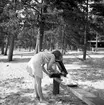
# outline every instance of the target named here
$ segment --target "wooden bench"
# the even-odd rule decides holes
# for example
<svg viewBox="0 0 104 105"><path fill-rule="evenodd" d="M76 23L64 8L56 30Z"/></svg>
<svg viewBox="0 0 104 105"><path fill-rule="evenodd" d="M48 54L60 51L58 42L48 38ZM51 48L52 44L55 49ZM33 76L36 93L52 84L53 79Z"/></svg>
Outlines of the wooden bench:
<svg viewBox="0 0 104 105"><path fill-rule="evenodd" d="M71 92L80 99L84 102L89 105L104 105L104 98L102 98L91 93L87 91L85 91L85 90L78 87L74 88L76 87L70 87L62 83L62 81L58 78L53 78L53 93L54 95L59 94L59 90L60 92L59 88L61 85L61 89L62 88L70 92Z"/></svg>

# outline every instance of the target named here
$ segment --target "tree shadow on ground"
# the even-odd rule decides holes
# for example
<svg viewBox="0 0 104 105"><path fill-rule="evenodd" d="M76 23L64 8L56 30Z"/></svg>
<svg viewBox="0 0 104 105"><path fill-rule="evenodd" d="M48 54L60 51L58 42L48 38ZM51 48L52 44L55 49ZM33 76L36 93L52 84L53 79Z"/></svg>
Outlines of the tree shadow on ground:
<svg viewBox="0 0 104 105"><path fill-rule="evenodd" d="M34 101L32 97L28 96L22 96L21 94L17 93L11 93L11 94L7 96L4 102L5 103L0 104L3 105L22 105L20 104L25 105L34 105Z"/></svg>
<svg viewBox="0 0 104 105"><path fill-rule="evenodd" d="M93 52L89 51L89 53L88 51L86 55L104 55L104 51L100 52L99 51L95 52ZM74 52L75 53L71 52L64 54L66 55L83 55L83 52L76 52L78 51Z"/></svg>
<svg viewBox="0 0 104 105"><path fill-rule="evenodd" d="M27 62L32 58L14 58L13 61L10 62L17 63L23 63Z"/></svg>
<svg viewBox="0 0 104 105"><path fill-rule="evenodd" d="M73 64L75 62L82 62L83 61L80 57L79 59L77 58L64 58L63 62L65 63L63 64Z"/></svg>
<svg viewBox="0 0 104 105"><path fill-rule="evenodd" d="M30 95L33 93L33 89L29 89L27 88L25 89L21 87L21 86L25 84L24 79L25 78L12 78L14 79L9 79L1 81L0 82L0 87L2 90L6 90L1 92L3 93L0 92L0 98L1 102L0 100L0 105L34 105L34 100L32 96ZM30 96L28 96L29 93ZM17 91L12 91L15 90ZM9 89L9 93L8 91Z"/></svg>
<svg viewBox="0 0 104 105"><path fill-rule="evenodd" d="M68 72L77 79L80 79L84 81L86 80L90 80L94 81L103 80L104 76L103 67L104 69L104 58L95 58L91 59L89 58L84 61L74 58L65 58L64 61L65 64L71 64L76 63L76 64L81 66L80 69L67 69Z"/></svg>
<svg viewBox="0 0 104 105"><path fill-rule="evenodd" d="M68 72L74 79L75 80L87 81L85 80L95 82L97 81L102 80L104 79L104 74L103 70L100 70L100 71L89 68L90 69L86 68L82 68L84 69L75 69L77 70L74 69L68 70Z"/></svg>
<svg viewBox="0 0 104 105"><path fill-rule="evenodd" d="M6 59L2 58L4 59L0 59L0 62L7 63L8 61L7 57Z"/></svg>
<svg viewBox="0 0 104 105"><path fill-rule="evenodd" d="M3 59L5 58L1 59L0 58L0 62L6 63L10 62L11 63L24 63L29 61L31 59L29 58L13 58L13 60L12 61L8 61L8 59L7 58Z"/></svg>
<svg viewBox="0 0 104 105"><path fill-rule="evenodd" d="M76 61L78 66L79 65L81 66L80 69L69 69L67 70L70 75L72 76L75 81L83 81L81 82L85 84L81 84L81 87L90 92L95 94L97 96L104 99L104 89L102 89L102 85L100 85L100 81L104 81L104 69L103 71L104 67L104 58L92 58L94 59L88 58L88 59L84 61L77 60L74 58L70 58L72 59L68 59L66 60L65 58L66 63L69 63L69 65L71 61L71 64L75 63ZM98 84L100 86L95 86Z"/></svg>
<svg viewBox="0 0 104 105"><path fill-rule="evenodd" d="M22 88L22 85L27 84L27 82L24 82L24 78L12 78L14 79L9 79L2 81L0 81L0 88L6 88L10 90L8 94L5 89L4 95L3 93L2 95L0 92L0 105L37 105L37 101L34 97L34 89L26 87L27 88ZM43 88L43 92L44 96L46 99L46 100L49 104L50 105L66 105L70 104L79 105L87 105L85 104L80 100L77 97L73 96L73 94L66 90L60 89L60 94L56 95L53 95L53 89L52 84L48 84L50 85L45 85ZM18 90L19 91L14 92L12 91L14 88Z"/></svg>
<svg viewBox="0 0 104 105"><path fill-rule="evenodd" d="M35 54L32 52L27 52L25 53L18 53L12 54L15 56L33 56Z"/></svg>
<svg viewBox="0 0 104 105"><path fill-rule="evenodd" d="M48 105L67 105L71 104L78 105L87 105L84 103L70 92L70 91L60 88L59 94L55 95L53 95L53 86L52 85L54 84L49 84L51 85L45 85L44 89L42 90L44 91L48 91L46 92L48 93L44 94L47 100L50 104Z"/></svg>
<svg viewBox="0 0 104 105"><path fill-rule="evenodd" d="M8 56L5 56L1 55L0 63L1 62L5 63L10 62L15 63L16 61L16 63L20 62L18 63L23 62L28 62L30 59L34 54L35 53L32 53L28 52L30 53L27 52L25 53L21 53L13 54L13 60L12 61L8 61ZM27 57L28 57L28 58L27 59Z"/></svg>

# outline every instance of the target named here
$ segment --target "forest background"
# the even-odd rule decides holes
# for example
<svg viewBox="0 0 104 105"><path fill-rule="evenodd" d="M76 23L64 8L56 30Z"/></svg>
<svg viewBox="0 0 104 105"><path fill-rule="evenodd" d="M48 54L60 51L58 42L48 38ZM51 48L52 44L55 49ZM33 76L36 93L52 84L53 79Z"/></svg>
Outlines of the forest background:
<svg viewBox="0 0 104 105"><path fill-rule="evenodd" d="M13 57L13 50L17 48L21 48L30 49L28 50L35 49L34 53L36 53L40 51L45 49L52 50L57 48L62 50L63 53L68 50L74 50L81 49L83 52L83 60L87 59L86 58L86 51L91 49L92 46L89 45L89 41L94 39L95 40L101 40L98 38L103 37L104 30L103 32L104 22L104 10L103 1L101 0L49 0L1 0L0 3L0 40L1 54L7 55L7 50L8 52L8 61L12 61ZM96 43L95 48L97 48L97 44Z"/></svg>
<svg viewBox="0 0 104 105"><path fill-rule="evenodd" d="M73 80L77 81L82 88L96 95L104 96L104 69L103 71L104 65L104 54L103 48L99 49L98 44L99 41L103 43L104 27L104 0L0 0L0 54L0 104L3 105L34 105L34 98L33 94L34 88L33 84L33 79L29 77L26 71L26 65L29 60L34 54L46 49L48 50L59 49L63 52L64 63L68 73L72 75ZM47 101L51 101L50 105L67 105L71 104L78 105L86 105L83 102L69 92L61 89L61 93L55 97L52 93L52 79L45 75L43 81L43 86L44 94L47 100ZM95 46L92 46L88 43L92 40L95 40ZM91 51L92 47L94 47L95 51Z"/></svg>

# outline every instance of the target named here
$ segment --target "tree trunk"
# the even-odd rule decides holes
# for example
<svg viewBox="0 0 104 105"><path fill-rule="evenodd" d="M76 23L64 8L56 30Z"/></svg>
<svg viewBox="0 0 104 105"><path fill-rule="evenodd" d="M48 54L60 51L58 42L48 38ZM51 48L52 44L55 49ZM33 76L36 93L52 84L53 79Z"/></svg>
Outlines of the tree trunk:
<svg viewBox="0 0 104 105"><path fill-rule="evenodd" d="M96 34L96 42L95 51L97 51L98 47L98 36Z"/></svg>
<svg viewBox="0 0 104 105"><path fill-rule="evenodd" d="M65 38L64 29L64 25L62 28L62 54L65 54Z"/></svg>
<svg viewBox="0 0 104 105"><path fill-rule="evenodd" d="M87 1L87 5L86 3L87 9L86 13L87 11L85 18L86 18L85 27L84 40L83 55L83 60L86 60L86 56L87 48L87 40L88 28L88 0Z"/></svg>
<svg viewBox="0 0 104 105"><path fill-rule="evenodd" d="M4 42L2 42L1 50L1 54L4 54Z"/></svg>
<svg viewBox="0 0 104 105"><path fill-rule="evenodd" d="M37 39L36 42L35 53L38 53L40 50L40 32L39 31L41 30L38 29Z"/></svg>
<svg viewBox="0 0 104 105"><path fill-rule="evenodd" d="M83 52L83 60L86 60L86 56L87 48L86 35L86 27L85 29L84 37L84 41Z"/></svg>
<svg viewBox="0 0 104 105"><path fill-rule="evenodd" d="M43 47L42 44L43 46L43 42L44 30L44 23L42 18L41 21L39 25L40 26L38 31L37 40L36 44L35 53L37 53L41 51Z"/></svg>
<svg viewBox="0 0 104 105"><path fill-rule="evenodd" d="M9 44L9 35L7 38L6 48L5 49L4 55L7 55L7 52Z"/></svg>
<svg viewBox="0 0 104 105"><path fill-rule="evenodd" d="M53 36L52 35L54 34L51 34L50 46L50 49L52 52L53 48Z"/></svg>
<svg viewBox="0 0 104 105"><path fill-rule="evenodd" d="M42 50L43 46L43 42L44 30L44 19L45 18L41 17L40 28L39 32L40 30L40 52Z"/></svg>
<svg viewBox="0 0 104 105"><path fill-rule="evenodd" d="M86 60L86 54L87 50L85 49L87 49L87 45L85 44L84 43L83 54L83 60Z"/></svg>
<svg viewBox="0 0 104 105"><path fill-rule="evenodd" d="M13 55L14 43L14 35L11 35L11 38L9 51L8 57L8 61L12 61Z"/></svg>
<svg viewBox="0 0 104 105"><path fill-rule="evenodd" d="M4 54L4 35L2 35L1 38L1 54Z"/></svg>

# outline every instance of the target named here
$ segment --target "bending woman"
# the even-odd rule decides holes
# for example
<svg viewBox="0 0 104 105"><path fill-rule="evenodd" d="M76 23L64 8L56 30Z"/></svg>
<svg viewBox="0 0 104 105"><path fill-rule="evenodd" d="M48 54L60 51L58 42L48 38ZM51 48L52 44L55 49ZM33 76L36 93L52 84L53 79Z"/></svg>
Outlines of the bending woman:
<svg viewBox="0 0 104 105"><path fill-rule="evenodd" d="M48 75L50 76L52 74L50 73L55 71L52 67L53 64L58 61L62 61L62 53L61 55L60 51L56 50L52 52L44 51L45 52L40 52L36 54L32 57L28 63L27 70L28 71L30 76L34 77L35 81L35 88L36 98L37 98L41 101L39 102L43 102L44 100L43 94L42 92L42 88L41 83L42 85L43 72L44 72ZM44 65L47 64L47 71L44 67Z"/></svg>

